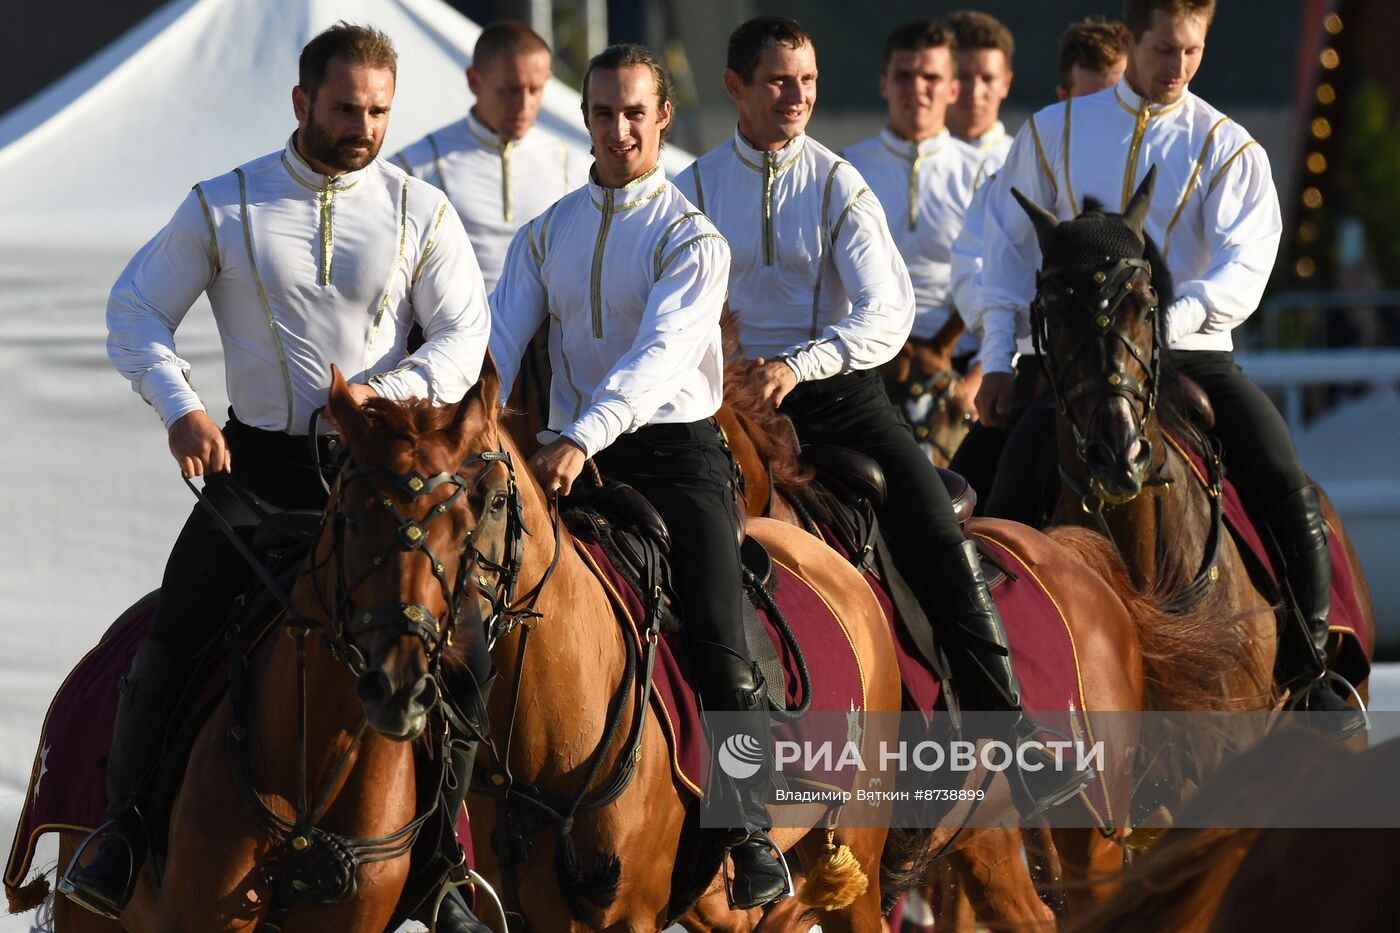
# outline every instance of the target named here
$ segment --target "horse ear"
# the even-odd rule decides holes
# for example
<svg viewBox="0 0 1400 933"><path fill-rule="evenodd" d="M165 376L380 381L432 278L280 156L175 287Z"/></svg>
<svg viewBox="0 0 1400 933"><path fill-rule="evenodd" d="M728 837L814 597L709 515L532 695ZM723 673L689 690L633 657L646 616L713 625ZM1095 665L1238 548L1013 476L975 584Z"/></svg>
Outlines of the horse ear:
<svg viewBox="0 0 1400 933"><path fill-rule="evenodd" d="M333 363L331 367L331 383L328 394L327 409L332 419L343 435L350 440L362 433L364 426L364 420L359 404L355 401L339 368Z"/></svg>
<svg viewBox="0 0 1400 933"><path fill-rule="evenodd" d="M1051 237L1059 222L1053 213L1028 198L1013 186L1010 192L1024 210L1034 226L1043 256L1046 251Z"/></svg>
<svg viewBox="0 0 1400 933"><path fill-rule="evenodd" d="M483 430L499 405L500 379L493 360L488 352L484 358L478 380L457 404L451 421L445 430L452 442L460 449Z"/></svg>
<svg viewBox="0 0 1400 933"><path fill-rule="evenodd" d="M1157 168L1155 164L1150 167L1148 172L1127 205L1122 216L1140 238L1144 235L1143 225L1150 207L1155 186Z"/></svg>

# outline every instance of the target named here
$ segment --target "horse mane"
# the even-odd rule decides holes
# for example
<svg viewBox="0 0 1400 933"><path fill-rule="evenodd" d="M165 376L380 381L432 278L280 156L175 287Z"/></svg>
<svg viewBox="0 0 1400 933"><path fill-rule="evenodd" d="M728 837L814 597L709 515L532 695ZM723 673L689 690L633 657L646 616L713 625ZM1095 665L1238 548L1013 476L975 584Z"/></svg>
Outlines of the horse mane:
<svg viewBox="0 0 1400 933"><path fill-rule="evenodd" d="M404 400L395 400L382 397L373 397L363 402L361 409L369 428L377 432L391 435L412 444L425 435L444 430L453 422L456 412L456 406L434 406L429 400L417 398Z"/></svg>
<svg viewBox="0 0 1400 933"><path fill-rule="evenodd" d="M724 370L724 403L741 423L769 472L776 487L785 496L819 515L823 509L810 487L815 473L800 461L800 450L795 431L790 421L772 405L763 402L752 376L756 363L741 357L736 323L731 312L727 308L721 319L721 332L726 362Z"/></svg>

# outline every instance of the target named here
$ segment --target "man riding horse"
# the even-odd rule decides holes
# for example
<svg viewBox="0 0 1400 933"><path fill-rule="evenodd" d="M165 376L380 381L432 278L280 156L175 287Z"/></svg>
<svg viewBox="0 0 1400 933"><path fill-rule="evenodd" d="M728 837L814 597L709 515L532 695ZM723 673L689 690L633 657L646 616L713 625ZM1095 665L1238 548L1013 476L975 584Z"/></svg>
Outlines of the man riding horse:
<svg viewBox="0 0 1400 933"><path fill-rule="evenodd" d="M945 487L873 370L893 357L908 336L914 313L914 296L908 272L892 240L883 211L857 170L804 133L816 98L817 67L813 43L797 21L763 16L742 24L730 37L724 84L739 113L734 138L703 156L678 179L682 191L714 221L733 251L728 300L738 326L741 353L758 358L754 375L763 398L789 416L804 443L828 443L853 448L873 458L884 470L890 495L878 518L915 571L914 587L945 644L959 653L956 674L966 674L966 708L1020 712L1020 688L1011 665L1006 633L982 573L975 545L962 536ZM1083 771L1063 771L1037 763L1010 776L1018 807L1028 816L1070 798L1092 778ZM1017 716L1012 742L1018 746L1039 728L1025 715Z"/></svg>
<svg viewBox="0 0 1400 933"><path fill-rule="evenodd" d="M112 290L107 313L110 357L168 428L170 449L185 477L205 476L204 500L244 537L271 511L323 509L328 499L320 466L337 460L342 442L312 415L326 401L332 363L361 380L349 388L355 400L428 398L439 404L456 403L478 378L490 328L480 271L459 218L440 191L378 158L395 89L396 55L388 38L376 30L341 23L316 36L303 50L293 101L298 126L284 148L195 186L165 228L135 255ZM106 770L110 818L94 861L68 870L59 888L71 900L108 918L120 916L145 858L149 833L136 806L196 656L220 631L232 603L254 574L217 519L197 505L180 533L165 570L157 614L124 679ZM225 348L231 418L220 431L189 381L190 365L176 353L174 332L200 293L208 294ZM465 932L481 929L455 891L438 917L437 928ZM427 337L417 352L406 356L404 340L416 321ZM462 859L453 841L450 863Z"/></svg>
<svg viewBox="0 0 1400 933"><path fill-rule="evenodd" d="M1308 637L1282 639L1279 668L1281 682L1303 694L1304 708L1337 714L1338 730L1349 734L1364 727L1364 718L1333 688L1325 659L1330 603L1330 558L1318 495L1304 473L1281 416L1266 395L1245 377L1233 358L1231 332L1252 314L1269 278L1281 234L1280 208L1264 150L1244 129L1187 89L1200 64L1215 0L1125 0L1123 39L1128 62L1123 82L1105 91L1050 106L1034 115L1021 130L988 198L982 288L977 305L986 373L977 401L982 420L999 425L1010 409L1015 339L1028 331L1028 312L1041 259L1033 224L1011 193L1014 188L1062 220L1078 216L1086 198L1124 207L1152 166L1159 172L1143 230L1159 247L1175 285L1175 301L1163 310L1172 366L1205 388L1214 406L1215 424L1233 475L1256 499L1285 559L1286 588ZM1021 419L1013 433L1045 431L1043 419L1055 417L1048 405Z"/></svg>
<svg viewBox="0 0 1400 933"><path fill-rule="evenodd" d="M528 461L545 492L568 495L590 457L604 476L632 485L656 508L670 528L672 578L683 612L687 643L705 710L745 712L745 729L767 749L768 715L765 680L750 656L743 627L741 568L731 460L713 418L721 403L723 384L720 320L730 259L726 242L666 178L658 156L674 115L669 79L651 52L638 45L614 45L592 59L583 79L582 109L596 156L589 183L556 203L515 235L491 303L494 324L491 345L507 393L518 372L528 340L549 319L552 380L548 426L555 436ZM761 767L753 777L733 780L744 825L735 828L730 852L735 868L733 904L744 909L766 905L785 894L788 876L781 854L767 834L769 770ZM717 767L711 781L726 780Z"/></svg>

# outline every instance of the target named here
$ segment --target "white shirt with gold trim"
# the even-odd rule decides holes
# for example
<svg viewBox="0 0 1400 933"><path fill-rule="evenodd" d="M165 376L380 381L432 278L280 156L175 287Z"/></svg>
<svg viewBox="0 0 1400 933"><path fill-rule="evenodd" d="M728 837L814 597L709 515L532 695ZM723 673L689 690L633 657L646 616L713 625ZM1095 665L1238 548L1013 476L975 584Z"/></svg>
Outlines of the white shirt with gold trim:
<svg viewBox="0 0 1400 933"><path fill-rule="evenodd" d="M801 381L813 381L856 370L871 369L891 359L904 344L914 320L914 295L908 272L889 231L884 211L857 169L808 136L798 136L773 153L755 149L736 132L732 140L706 154L678 176L676 185L710 218L729 243L732 254L728 302L739 329L740 350L747 358L784 356Z"/></svg>
<svg viewBox="0 0 1400 933"><path fill-rule="evenodd" d="M313 410L325 404L333 362L351 382L370 379L381 395L397 400L421 396L441 405L459 400L478 377L491 325L479 269L459 219L440 191L380 159L360 170L331 178L311 170L290 141L285 148L194 186L169 223L134 256L113 287L107 310L109 358L169 427L184 414L205 408L189 381L190 365L177 354L174 332L202 291L208 295L224 350L228 395L238 419L256 428L305 435ZM405 339L414 320L422 326L427 342L411 356L405 356Z"/></svg>
<svg viewBox="0 0 1400 933"><path fill-rule="evenodd" d="M410 174L443 189L463 222L479 263L488 294L496 285L509 243L519 227L586 181L592 156L536 124L520 140L502 141L470 112L466 117L432 132L394 156L392 160Z"/></svg>
<svg viewBox="0 0 1400 933"><path fill-rule="evenodd" d="M884 209L889 228L910 275L917 307L911 335L925 339L933 337L947 320L953 308L951 282L952 245L961 228L979 176L982 159L976 150L951 136L947 130L916 143L900 137L887 127L877 136L851 146L842 152L868 183ZM965 337L958 349L975 350L976 341Z"/></svg>
<svg viewBox="0 0 1400 933"><path fill-rule="evenodd" d="M530 336L548 318L551 377L549 431L568 437L592 457L620 436L651 423L689 423L712 416L719 409L724 385L720 323L730 266L729 248L714 226L684 198L659 166L623 188L606 188L589 181L521 228L511 242L500 281L490 297L493 319L491 350L502 377L502 397L508 397Z"/></svg>
<svg viewBox="0 0 1400 933"><path fill-rule="evenodd" d="M966 139L959 137L960 141L973 147L981 156L988 175L995 174L1005 161L1015 138L1008 133L1002 121L998 120L989 129L979 136Z"/></svg>
<svg viewBox="0 0 1400 933"><path fill-rule="evenodd" d="M1231 332L1256 309L1275 261L1282 229L1279 203L1265 152L1242 127L1187 90L1173 104L1159 105L1140 98L1124 80L1111 89L1051 105L1034 115L1021 130L988 198L981 293L977 302L986 371L1009 372L1015 335L1029 332L1028 312L1041 255L1031 223L1009 192L1013 186L1064 220L1078 215L1087 197L1095 197L1110 211L1121 211L1151 166L1158 168L1155 192L1144 227L1162 251L1173 279L1176 298L1166 312L1169 343L1173 349L1232 350Z"/></svg>

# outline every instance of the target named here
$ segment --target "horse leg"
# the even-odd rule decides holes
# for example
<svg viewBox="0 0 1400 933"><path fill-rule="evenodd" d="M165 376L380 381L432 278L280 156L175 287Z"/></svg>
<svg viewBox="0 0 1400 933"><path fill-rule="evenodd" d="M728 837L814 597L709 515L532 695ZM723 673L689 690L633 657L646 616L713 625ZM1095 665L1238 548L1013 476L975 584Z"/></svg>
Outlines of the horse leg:
<svg viewBox="0 0 1400 933"><path fill-rule="evenodd" d="M977 921L995 928L1027 929L1039 924L1054 923L1054 914L1040 898L1023 855L1021 833L1014 830L982 829L965 831L973 837L948 855L950 864L959 881L958 888L965 894Z"/></svg>
<svg viewBox="0 0 1400 933"><path fill-rule="evenodd" d="M882 926L880 903L879 866L887 830L879 826L867 828L846 828L837 830L833 839L835 846L846 845L868 879L866 889L846 906L832 910L809 909L803 914L814 919L824 933L880 933ZM819 824L796 845L795 850L808 874L827 853L827 831ZM773 928L776 929L808 929L805 925ZM798 884L799 896L804 889Z"/></svg>
<svg viewBox="0 0 1400 933"><path fill-rule="evenodd" d="M1123 865L1123 849L1118 843L1094 829L1054 829L1051 833L1066 883L1062 889L1070 917L1075 916L1108 898L1115 891Z"/></svg>

